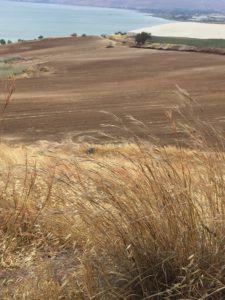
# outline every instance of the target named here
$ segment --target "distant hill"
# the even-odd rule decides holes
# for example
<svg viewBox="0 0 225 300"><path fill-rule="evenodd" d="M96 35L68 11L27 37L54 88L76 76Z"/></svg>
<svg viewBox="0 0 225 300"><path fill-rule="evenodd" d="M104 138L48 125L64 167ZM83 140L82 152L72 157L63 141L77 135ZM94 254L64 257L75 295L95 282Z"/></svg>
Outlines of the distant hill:
<svg viewBox="0 0 225 300"><path fill-rule="evenodd" d="M225 0L137 0L81 0L24 0L22 1L33 2L58 3L64 4L85 5L92 6L115 7L121 7L143 9L183 9L206 10L219 10L217 11L224 10L225 12ZM21 0L16 0L19 1Z"/></svg>

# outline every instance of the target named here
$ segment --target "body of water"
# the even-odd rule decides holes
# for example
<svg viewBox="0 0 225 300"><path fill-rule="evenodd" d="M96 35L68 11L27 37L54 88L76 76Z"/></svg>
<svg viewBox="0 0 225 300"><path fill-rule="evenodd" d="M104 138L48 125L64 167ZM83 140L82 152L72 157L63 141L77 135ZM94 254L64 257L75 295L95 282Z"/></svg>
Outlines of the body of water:
<svg viewBox="0 0 225 300"><path fill-rule="evenodd" d="M128 31L139 28L168 23L169 21L162 19L153 17L146 14L130 10L99 8L58 5L50 4L30 3L3 1L0 0L0 9L1 13L0 24L0 38L8 39L14 41L18 39L33 39L41 35L46 37L67 36L73 33L81 34L94 35L106 34L113 33L117 31Z"/></svg>

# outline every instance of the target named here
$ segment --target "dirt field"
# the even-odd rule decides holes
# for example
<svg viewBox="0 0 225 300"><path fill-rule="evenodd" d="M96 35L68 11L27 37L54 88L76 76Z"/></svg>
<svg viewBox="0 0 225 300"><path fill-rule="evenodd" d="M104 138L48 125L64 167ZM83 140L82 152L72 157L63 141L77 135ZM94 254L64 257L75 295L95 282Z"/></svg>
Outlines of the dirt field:
<svg viewBox="0 0 225 300"><path fill-rule="evenodd" d="M1 124L0 134L5 139L16 142L33 142L46 139L60 141L70 137L74 139L84 134L102 138L99 132L103 129L107 132L120 136L129 134L123 129L124 125L116 121L108 114L101 112L105 111L124 118L128 114L149 125L149 132L157 135L163 143L171 142L172 135L164 112L178 103L178 97L175 92L176 84L185 89L200 103L204 111L204 118L211 123L225 127L225 56L194 53L167 52L143 49L135 49L122 46L107 48L110 41L95 37L88 37L84 38L63 38L21 43L0 48L0 57L11 55L18 55L25 59L23 63L28 65L31 71L23 78L16 79L16 91ZM5 81L1 80L0 85L2 102L4 98ZM119 127L102 128L101 124L115 124ZM133 133L143 134L137 127L132 126Z"/></svg>

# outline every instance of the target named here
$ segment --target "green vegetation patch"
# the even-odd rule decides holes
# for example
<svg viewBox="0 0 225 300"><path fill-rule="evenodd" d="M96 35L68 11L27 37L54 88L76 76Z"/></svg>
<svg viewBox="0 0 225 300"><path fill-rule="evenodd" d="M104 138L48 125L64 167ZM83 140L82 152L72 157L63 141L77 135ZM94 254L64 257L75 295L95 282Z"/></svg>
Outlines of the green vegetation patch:
<svg viewBox="0 0 225 300"><path fill-rule="evenodd" d="M164 37L152 36L150 43L172 44L185 45L190 46L194 46L200 48L225 48L225 40L223 39L196 39L192 38L172 37Z"/></svg>
<svg viewBox="0 0 225 300"><path fill-rule="evenodd" d="M0 62L0 77L4 77L13 76L11 75L17 76L21 75L26 72L26 67L22 65L18 65L14 66L9 64L3 63L5 62Z"/></svg>
<svg viewBox="0 0 225 300"><path fill-rule="evenodd" d="M0 63L11 63L20 61L25 60L20 56L7 56L5 57L0 57Z"/></svg>

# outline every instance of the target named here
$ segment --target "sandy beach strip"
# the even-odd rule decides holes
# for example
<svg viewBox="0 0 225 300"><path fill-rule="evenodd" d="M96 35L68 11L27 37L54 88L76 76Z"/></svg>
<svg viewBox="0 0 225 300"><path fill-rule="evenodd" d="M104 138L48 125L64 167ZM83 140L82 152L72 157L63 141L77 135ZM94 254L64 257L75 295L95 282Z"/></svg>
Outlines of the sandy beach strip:
<svg viewBox="0 0 225 300"><path fill-rule="evenodd" d="M155 36L170 37L184 37L188 38L207 39L225 39L225 24L210 24L206 23L188 22L174 22L176 23L171 23L149 27L139 29L131 31L131 33L149 32L150 33Z"/></svg>

